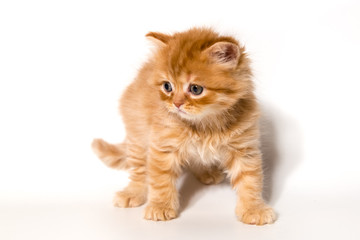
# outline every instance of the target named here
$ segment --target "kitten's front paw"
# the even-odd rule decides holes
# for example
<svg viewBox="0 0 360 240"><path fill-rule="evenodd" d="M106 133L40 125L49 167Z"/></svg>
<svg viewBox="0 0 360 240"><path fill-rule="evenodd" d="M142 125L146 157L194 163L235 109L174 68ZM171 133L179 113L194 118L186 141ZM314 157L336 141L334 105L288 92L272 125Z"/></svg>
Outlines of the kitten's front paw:
<svg viewBox="0 0 360 240"><path fill-rule="evenodd" d="M148 220L159 221L165 221L173 219L177 217L177 211L174 209L166 207L159 206L154 204L149 204L145 209L145 211L144 218Z"/></svg>
<svg viewBox="0 0 360 240"><path fill-rule="evenodd" d="M136 192L124 191L121 191L117 192L113 200L113 202L114 206L123 208L136 207L137 207L145 203L146 201L146 195L142 193Z"/></svg>
<svg viewBox="0 0 360 240"><path fill-rule="evenodd" d="M274 223L276 219L276 215L272 208L264 204L260 204L262 205L256 205L249 208L243 209L237 209L237 215L240 221L247 224L258 225L262 225Z"/></svg>

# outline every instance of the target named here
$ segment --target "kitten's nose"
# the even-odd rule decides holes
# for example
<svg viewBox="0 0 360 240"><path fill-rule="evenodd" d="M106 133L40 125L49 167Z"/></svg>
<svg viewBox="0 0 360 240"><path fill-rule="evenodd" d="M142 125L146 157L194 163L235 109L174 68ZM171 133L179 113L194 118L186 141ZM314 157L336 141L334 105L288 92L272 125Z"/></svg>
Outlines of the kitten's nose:
<svg viewBox="0 0 360 240"><path fill-rule="evenodd" d="M176 100L173 104L178 108L180 108L181 105L183 105L183 102L177 101Z"/></svg>

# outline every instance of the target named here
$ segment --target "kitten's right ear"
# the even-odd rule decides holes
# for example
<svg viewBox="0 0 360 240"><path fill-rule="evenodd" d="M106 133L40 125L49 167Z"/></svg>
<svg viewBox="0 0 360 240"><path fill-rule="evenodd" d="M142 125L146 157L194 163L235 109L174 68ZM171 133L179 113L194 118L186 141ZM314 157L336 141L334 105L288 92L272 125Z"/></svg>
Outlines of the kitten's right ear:
<svg viewBox="0 0 360 240"><path fill-rule="evenodd" d="M238 45L231 42L223 41L214 44L207 49L206 48L205 52L212 62L216 63L226 68L231 69L235 68L237 65L241 54L240 49Z"/></svg>
<svg viewBox="0 0 360 240"><path fill-rule="evenodd" d="M160 46L164 46L168 43L171 38L171 36L166 34L155 32L148 32L150 33L146 34L146 37L157 45Z"/></svg>

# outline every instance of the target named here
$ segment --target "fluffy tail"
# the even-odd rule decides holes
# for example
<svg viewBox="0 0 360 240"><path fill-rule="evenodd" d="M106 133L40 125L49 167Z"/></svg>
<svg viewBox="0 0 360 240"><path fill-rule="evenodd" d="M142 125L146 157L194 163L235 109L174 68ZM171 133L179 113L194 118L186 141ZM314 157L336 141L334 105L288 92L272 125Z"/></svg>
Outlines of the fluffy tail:
<svg viewBox="0 0 360 240"><path fill-rule="evenodd" d="M99 158L99 159L103 161L103 163L109 167L117 169L128 169L129 167L126 161L127 154L126 153L126 145L125 143L117 144L110 144L101 139L94 139L92 143L92 148L94 152Z"/></svg>

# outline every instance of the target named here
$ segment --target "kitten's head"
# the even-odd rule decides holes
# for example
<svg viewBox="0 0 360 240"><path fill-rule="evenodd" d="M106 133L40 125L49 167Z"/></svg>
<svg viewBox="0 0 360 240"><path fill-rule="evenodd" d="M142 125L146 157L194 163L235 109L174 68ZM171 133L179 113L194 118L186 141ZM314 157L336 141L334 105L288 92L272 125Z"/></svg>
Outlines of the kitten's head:
<svg viewBox="0 0 360 240"><path fill-rule="evenodd" d="M246 56L244 47L240 47L239 43L231 37L227 37L221 36L210 29L195 28L188 31L171 35L151 32L146 35L157 43L157 50L153 60L155 71L151 84L156 85L160 95L160 99L170 113L191 121L198 121L211 115L217 115L225 112L233 106L240 99L252 92L251 71L249 65L249 61Z"/></svg>

